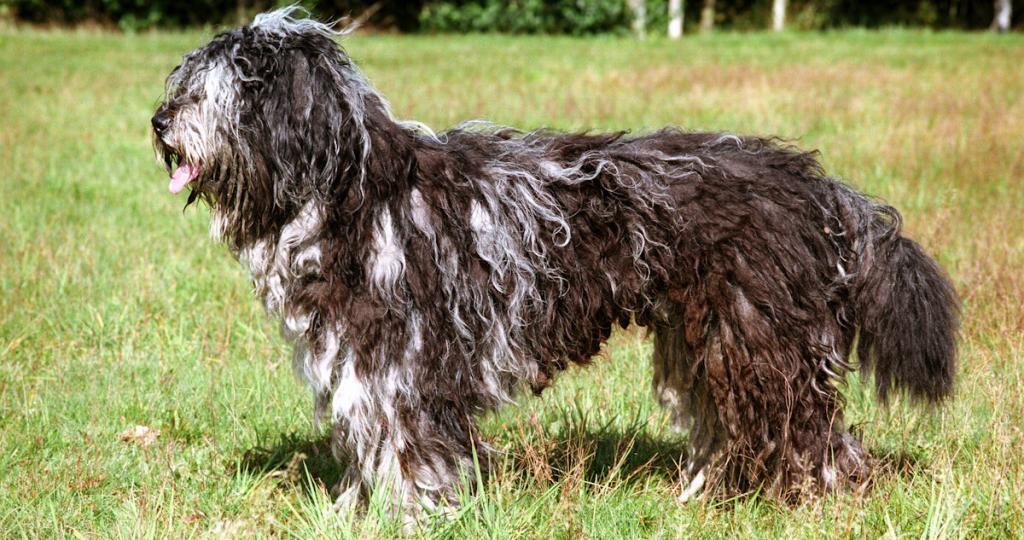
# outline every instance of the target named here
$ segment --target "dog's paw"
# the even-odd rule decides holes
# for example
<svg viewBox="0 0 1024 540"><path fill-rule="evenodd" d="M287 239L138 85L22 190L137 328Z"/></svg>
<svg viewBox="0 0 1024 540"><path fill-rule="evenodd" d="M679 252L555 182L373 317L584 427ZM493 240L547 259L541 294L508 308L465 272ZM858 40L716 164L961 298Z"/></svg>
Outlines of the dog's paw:
<svg viewBox="0 0 1024 540"><path fill-rule="evenodd" d="M361 501L361 490L359 484L354 484L343 488L333 504L333 508L337 513L348 514L356 511Z"/></svg>
<svg viewBox="0 0 1024 540"><path fill-rule="evenodd" d="M700 470L694 475L689 484L681 493L677 499L681 503L686 503L699 497L703 493L702 489L704 486L706 480L704 471Z"/></svg>
<svg viewBox="0 0 1024 540"><path fill-rule="evenodd" d="M332 494L337 494L333 507L336 512L343 513L350 513L355 512L362 501L362 484L360 480L358 471L350 465L337 485L331 491Z"/></svg>
<svg viewBox="0 0 1024 540"><path fill-rule="evenodd" d="M412 535L433 523L435 524L447 521L455 521L460 515L459 506L445 502L436 503L425 499L417 504L413 504L404 508L402 515L402 528L403 534Z"/></svg>

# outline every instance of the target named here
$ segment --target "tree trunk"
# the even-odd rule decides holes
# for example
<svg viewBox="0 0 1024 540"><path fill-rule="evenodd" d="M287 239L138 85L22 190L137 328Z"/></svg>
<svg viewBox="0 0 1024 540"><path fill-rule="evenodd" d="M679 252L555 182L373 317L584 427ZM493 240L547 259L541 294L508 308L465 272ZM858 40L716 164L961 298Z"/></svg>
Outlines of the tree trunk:
<svg viewBox="0 0 1024 540"><path fill-rule="evenodd" d="M249 13L248 5L246 0L238 0L236 4L236 17L238 25L243 25L248 23Z"/></svg>
<svg viewBox="0 0 1024 540"><path fill-rule="evenodd" d="M669 22L668 27L668 34L671 39L679 39L683 33L684 11L684 0L669 0L668 7Z"/></svg>
<svg viewBox="0 0 1024 540"><path fill-rule="evenodd" d="M784 30L785 24L787 1L785 0L774 0L773 5L773 29L776 33Z"/></svg>
<svg viewBox="0 0 1024 540"><path fill-rule="evenodd" d="M1012 10L1012 4L1011 0L995 0L995 15L991 27L992 30L1002 33L1010 31L1011 14Z"/></svg>
<svg viewBox="0 0 1024 540"><path fill-rule="evenodd" d="M640 38L644 38L646 33L646 11L645 0L629 0L629 4L633 12L634 17L632 24L632 28L635 34Z"/></svg>
<svg viewBox="0 0 1024 540"><path fill-rule="evenodd" d="M700 28L702 32L710 32L714 29L715 9L715 0L705 0L701 11Z"/></svg>

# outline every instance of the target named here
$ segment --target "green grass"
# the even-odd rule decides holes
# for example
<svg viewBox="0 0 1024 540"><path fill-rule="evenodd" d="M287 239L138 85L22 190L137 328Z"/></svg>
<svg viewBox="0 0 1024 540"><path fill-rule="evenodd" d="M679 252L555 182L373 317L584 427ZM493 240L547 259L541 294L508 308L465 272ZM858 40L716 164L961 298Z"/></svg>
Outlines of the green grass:
<svg viewBox="0 0 1024 540"><path fill-rule="evenodd" d="M482 421L486 438L503 452L497 472L479 495L467 496L456 518L435 522L419 534L454 537L677 537L681 536L880 537L1012 536L1024 528L1024 363L1024 146L1024 40L1019 36L854 31L841 33L691 37L681 41L480 36L456 37L357 36L346 44L400 115L443 127L477 116L524 127L639 129L675 124L690 128L778 134L821 150L828 169L904 210L908 229L950 272L965 301L961 369L957 397L932 415L897 401L887 411L874 403L865 385L851 380L848 415L881 463L873 489L867 495L835 495L789 507L755 496L678 505L677 458L684 443L649 396L649 345L638 331L619 333L591 369L567 372L542 399L530 397ZM205 209L181 210L183 199L166 194L166 176L152 159L147 128L166 74L183 52L203 42L209 35L9 31L0 34L0 532L0 536L312 536L371 537L394 534L398 526L374 505L360 520L333 514L326 489L340 474L310 421L311 399L291 374L287 348L250 293L247 277L222 247L207 240ZM119 440L118 434L137 423L160 431L149 447Z"/></svg>

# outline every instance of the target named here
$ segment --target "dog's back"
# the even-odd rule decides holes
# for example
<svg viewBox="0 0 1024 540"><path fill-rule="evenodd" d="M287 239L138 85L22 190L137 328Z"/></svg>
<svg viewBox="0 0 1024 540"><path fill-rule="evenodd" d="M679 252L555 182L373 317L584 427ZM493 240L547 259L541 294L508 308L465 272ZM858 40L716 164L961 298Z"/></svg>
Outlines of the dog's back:
<svg viewBox="0 0 1024 540"><path fill-rule="evenodd" d="M464 164L452 184L421 169L426 185L444 186L442 198L468 200L469 211L448 216L447 229L469 231L468 246L478 256L480 289L510 350L519 352L524 373L538 372L530 382L540 387L568 361L586 362L617 323L651 325L656 329L656 391L691 431L690 473L703 481L705 468L724 452L731 456L727 485L748 488L768 481L782 495L795 486L837 486L865 478L867 456L843 425L837 386L854 366L849 357L859 331L862 369L873 368L881 397L894 385L934 401L950 393L955 365L956 297L947 279L915 243L899 236L899 213L824 175L814 156L768 139L666 130L643 136L531 133L524 136L475 132L450 134L448 151Z"/></svg>

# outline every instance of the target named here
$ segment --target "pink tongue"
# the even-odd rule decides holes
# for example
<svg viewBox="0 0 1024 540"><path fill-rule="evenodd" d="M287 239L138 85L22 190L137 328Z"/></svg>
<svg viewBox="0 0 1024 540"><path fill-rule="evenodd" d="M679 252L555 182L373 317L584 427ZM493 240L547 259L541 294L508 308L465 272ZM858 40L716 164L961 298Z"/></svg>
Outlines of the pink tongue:
<svg viewBox="0 0 1024 540"><path fill-rule="evenodd" d="M199 170L188 164L181 164L174 172L170 178L169 189L171 193L179 193L184 187L198 176Z"/></svg>

